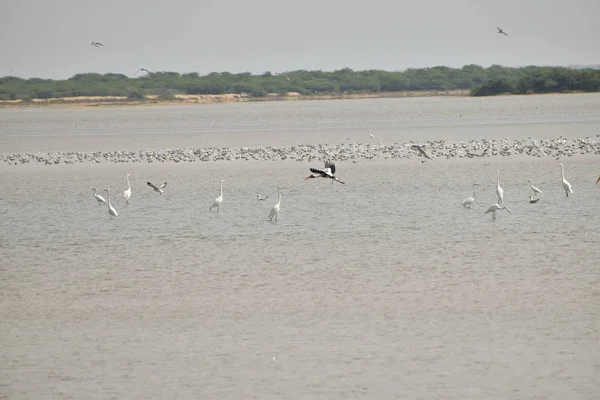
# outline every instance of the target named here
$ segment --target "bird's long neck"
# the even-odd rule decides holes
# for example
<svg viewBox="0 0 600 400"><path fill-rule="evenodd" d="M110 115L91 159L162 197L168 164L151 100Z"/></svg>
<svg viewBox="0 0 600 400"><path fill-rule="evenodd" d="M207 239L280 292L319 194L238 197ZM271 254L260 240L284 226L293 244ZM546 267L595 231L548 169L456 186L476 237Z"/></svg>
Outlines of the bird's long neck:
<svg viewBox="0 0 600 400"><path fill-rule="evenodd" d="M473 185L473 198L475 198L476 192L476 185Z"/></svg>
<svg viewBox="0 0 600 400"><path fill-rule="evenodd" d="M131 189L130 185L129 176L127 175L126 177L128 185L128 189L130 190Z"/></svg>
<svg viewBox="0 0 600 400"><path fill-rule="evenodd" d="M224 196L223 195L223 182L221 182L220 189L220 197Z"/></svg>
<svg viewBox="0 0 600 400"><path fill-rule="evenodd" d="M110 208L111 203L110 205L110 191L107 191L107 197L108 205Z"/></svg>
<svg viewBox="0 0 600 400"><path fill-rule="evenodd" d="M278 204L280 204L281 200L281 193L279 188L278 190Z"/></svg>
<svg viewBox="0 0 600 400"><path fill-rule="evenodd" d="M564 173L564 167L565 166L561 165L560 164L561 170L562 179L565 180Z"/></svg>
<svg viewBox="0 0 600 400"><path fill-rule="evenodd" d="M499 171L497 171L497 186L499 186Z"/></svg>

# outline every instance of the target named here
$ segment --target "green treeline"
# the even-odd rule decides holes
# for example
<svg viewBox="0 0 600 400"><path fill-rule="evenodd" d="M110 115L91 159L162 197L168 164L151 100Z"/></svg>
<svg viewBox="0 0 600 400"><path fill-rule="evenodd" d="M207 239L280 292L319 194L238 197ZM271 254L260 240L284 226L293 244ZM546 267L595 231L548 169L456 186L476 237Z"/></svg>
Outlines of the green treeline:
<svg viewBox="0 0 600 400"><path fill-rule="evenodd" d="M413 91L423 91L470 90L472 96L484 96L508 93L543 93L573 91L600 92L600 70L529 66L520 68L511 68L494 65L486 69L476 65L467 65L461 68L437 67L407 70L400 72L390 72L378 70L354 71L348 68L332 72L297 70L286 74L289 80L283 75L276 75L269 72L259 75L243 73L214 72L201 77L198 73L156 72L132 78L116 73L98 74L94 73L78 74L66 80L55 80L34 78L26 79L11 76L0 78L0 100L27 100L37 98L43 99L82 96L125 96L133 100L143 100L145 95L157 95L164 99L174 99L174 94L248 94L255 97L262 97L270 93L283 94L290 92L297 92L303 95Z"/></svg>

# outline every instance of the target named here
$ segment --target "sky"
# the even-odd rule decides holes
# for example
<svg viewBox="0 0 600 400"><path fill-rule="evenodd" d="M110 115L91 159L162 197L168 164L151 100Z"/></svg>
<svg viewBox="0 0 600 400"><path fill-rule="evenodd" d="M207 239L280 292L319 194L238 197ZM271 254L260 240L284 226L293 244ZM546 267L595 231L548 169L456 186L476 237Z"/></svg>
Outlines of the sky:
<svg viewBox="0 0 600 400"><path fill-rule="evenodd" d="M154 71L197 72L202 75L212 72L282 72L302 69L332 71L347 67L355 70L378 69L390 71L438 66L461 67L468 64L513 66L538 65L600 65L600 0L452 0L370 0L366 1L346 0L101 0L0 0L0 76L14 76L65 79L79 73L121 73L132 76L139 67ZM102 42L106 47L98 48L91 45L92 40ZM497 34L497 25L506 31L508 36Z"/></svg>

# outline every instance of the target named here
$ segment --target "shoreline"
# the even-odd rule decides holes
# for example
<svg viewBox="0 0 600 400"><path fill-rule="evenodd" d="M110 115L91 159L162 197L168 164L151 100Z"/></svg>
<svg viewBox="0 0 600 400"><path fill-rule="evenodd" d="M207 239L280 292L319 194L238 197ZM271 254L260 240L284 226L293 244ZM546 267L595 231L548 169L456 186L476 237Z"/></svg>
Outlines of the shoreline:
<svg viewBox="0 0 600 400"><path fill-rule="evenodd" d="M269 94L263 97L253 97L247 94L196 95L188 95L176 94L174 100L161 100L158 95L148 95L145 101L128 100L126 96L87 96L41 99L33 99L29 101L15 100L0 100L0 108L34 108L38 107L65 108L117 107L138 106L157 106L222 104L256 102L301 101L328 100L371 99L397 98L434 97L469 97L470 90L428 90L421 91L382 92L364 93L335 93L324 95L302 95L296 92L289 92L285 95L275 94Z"/></svg>

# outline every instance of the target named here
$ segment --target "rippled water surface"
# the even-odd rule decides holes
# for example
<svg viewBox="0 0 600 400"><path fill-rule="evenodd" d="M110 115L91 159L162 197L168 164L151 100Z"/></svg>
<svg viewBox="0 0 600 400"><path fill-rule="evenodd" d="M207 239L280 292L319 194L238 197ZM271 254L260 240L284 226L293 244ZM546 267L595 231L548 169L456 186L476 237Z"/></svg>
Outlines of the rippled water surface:
<svg viewBox="0 0 600 400"><path fill-rule="evenodd" d="M337 163L338 175L347 185L321 180L303 180L319 162L224 162L177 164L0 165L0 399L205 398L286 398L595 399L600 389L600 183L600 158L591 155L572 157L511 157L487 159L384 160ZM367 141L370 129L379 141L437 139L579 137L600 135L600 95L568 95L462 99L409 99L133 108L0 110L0 151L78 151L221 146L313 144L346 140ZM495 221L484 211L495 201L496 169L512 215L500 210ZM119 219L109 220L106 207L96 204L91 188L110 188ZM277 185L283 186L279 222L267 222L269 210L277 201ZM218 214L207 212L224 179L224 201ZM543 192L537 205L528 203L530 177ZM460 202L472 194L472 182L480 183L473 209L462 209ZM560 161L575 194L567 198L561 187ZM122 200L126 173L130 173L133 193L129 206ZM147 182L169 182L162 197L147 187ZM270 197L257 202L256 193Z"/></svg>

